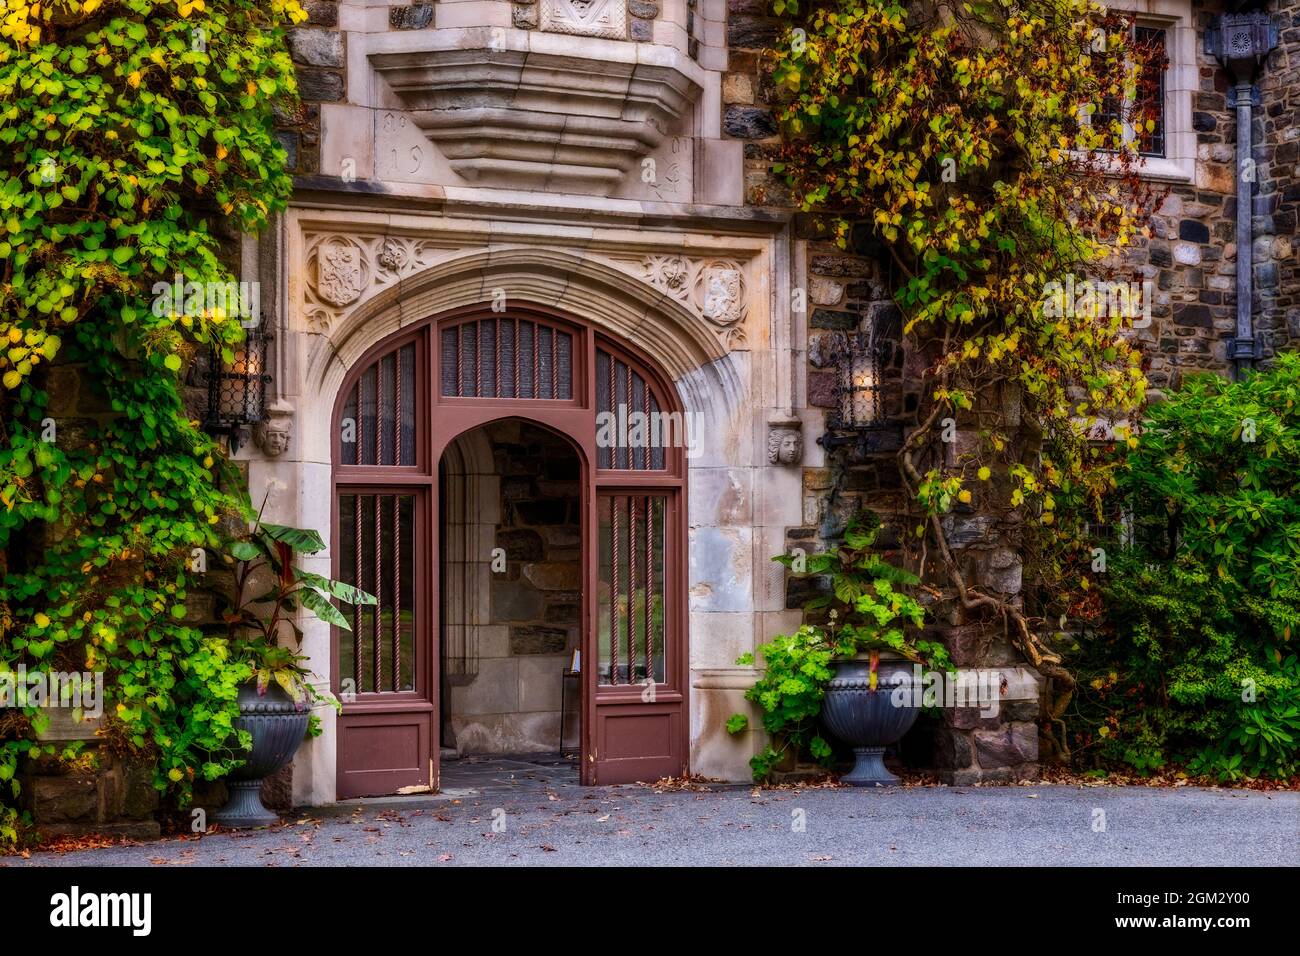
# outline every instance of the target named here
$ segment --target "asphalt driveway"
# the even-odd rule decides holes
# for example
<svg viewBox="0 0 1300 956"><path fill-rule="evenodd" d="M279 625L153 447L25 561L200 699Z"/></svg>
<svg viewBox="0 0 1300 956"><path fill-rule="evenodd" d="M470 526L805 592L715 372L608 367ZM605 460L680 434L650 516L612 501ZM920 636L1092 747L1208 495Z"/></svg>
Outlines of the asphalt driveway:
<svg viewBox="0 0 1300 956"><path fill-rule="evenodd" d="M706 791L658 791L641 786L582 788L560 779L542 778L517 786L484 786L433 797L392 798L300 812L279 827L249 832L215 833L138 845L0 859L0 865L71 866L156 865L160 866L667 865L973 865L1294 866L1300 863L1300 793L1179 788L1044 786L958 788L761 790L718 786Z"/></svg>

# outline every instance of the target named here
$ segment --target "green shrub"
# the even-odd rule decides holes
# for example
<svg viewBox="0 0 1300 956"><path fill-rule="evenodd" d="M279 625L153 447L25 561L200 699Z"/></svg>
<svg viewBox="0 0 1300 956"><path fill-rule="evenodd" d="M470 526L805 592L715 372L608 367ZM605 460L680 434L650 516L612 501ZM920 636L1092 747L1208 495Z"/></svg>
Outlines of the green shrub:
<svg viewBox="0 0 1300 956"><path fill-rule="evenodd" d="M821 731L818 720L826 686L833 676L832 661L871 652L874 666L878 652L887 651L935 668L950 669L948 653L942 645L919 636L925 609L906 591L919 583L915 575L891 564L872 549L879 531L879 519L871 512L853 518L839 548L801 558L788 554L773 558L797 574L828 577L829 590L805 603L804 611L818 621L806 623L792 635L780 635L757 649L765 670L744 696L763 710L762 724L772 741L749 761L756 780L766 779L784 758L805 753L828 766L834 753ZM727 730L734 735L748 728L748 717L737 713L728 720ZM747 652L736 661L739 666L753 666L755 656Z"/></svg>
<svg viewBox="0 0 1300 956"><path fill-rule="evenodd" d="M1128 766L1144 772L1177 765L1225 779L1294 776L1300 769L1300 673L1294 640L1300 612L1300 355L1286 354L1270 369L1235 383L1210 375L1193 377L1167 401L1152 407L1120 481L1120 495L1129 513L1127 538L1102 575L1106 622L1100 634L1081 641L1080 753L1092 753L1098 763Z"/></svg>

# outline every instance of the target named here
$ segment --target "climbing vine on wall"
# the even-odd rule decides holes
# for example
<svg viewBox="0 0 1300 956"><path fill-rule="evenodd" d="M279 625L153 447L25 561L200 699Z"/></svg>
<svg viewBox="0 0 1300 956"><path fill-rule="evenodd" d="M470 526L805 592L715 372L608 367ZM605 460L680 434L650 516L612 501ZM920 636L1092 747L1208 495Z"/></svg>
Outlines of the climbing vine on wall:
<svg viewBox="0 0 1300 956"><path fill-rule="evenodd" d="M237 753L232 733L236 688L250 673L224 642L193 627L187 604L200 582L202 552L220 547L222 520L243 518L242 499L222 490L220 450L183 408L181 374L196 349L215 339L228 347L242 336L238 320L217 309L182 315L155 305L157 282L229 283L229 245L237 231L258 231L284 203L291 186L273 130L272 108L296 93L282 28L307 18L295 0L55 0L45 3L5 0L0 6L0 514L0 667L103 672L108 703L104 733L119 746L154 760L159 788L175 788L183 800L196 777L218 777ZM13 804L19 792L15 775L20 758L55 751L36 742L40 711L27 706L0 715L0 800ZM13 810L0 818L0 837L15 837Z"/></svg>
<svg viewBox="0 0 1300 956"><path fill-rule="evenodd" d="M1074 570L1099 498L1114 484L1112 450L1087 440L1100 424L1122 422L1143 400L1146 385L1140 353L1133 344L1132 317L1099 301L1044 308L1044 290L1074 274L1116 278L1124 247L1143 234L1145 217L1157 199L1138 182L1135 142L1149 126L1139 83L1144 53L1130 37L1129 23L1088 0L1014 0L904 5L884 0L839 0L802 11L793 0L775 0L792 25L774 61L774 80L785 93L783 157L775 169L786 176L804 210L829 215L841 246L863 225L872 231L888 260L909 346L925 368L920 407L897 461L916 510L914 548L924 579L969 610L1004 619L1012 641L1055 686L1054 716L1058 719L1076 682L1023 607L971 584L949 541L952 509L961 506L1024 519L1036 577L1055 595L1052 614L1072 612L1088 582ZM939 439L950 422L964 439L951 455ZM1122 444L1130 437L1122 428L1106 435Z"/></svg>

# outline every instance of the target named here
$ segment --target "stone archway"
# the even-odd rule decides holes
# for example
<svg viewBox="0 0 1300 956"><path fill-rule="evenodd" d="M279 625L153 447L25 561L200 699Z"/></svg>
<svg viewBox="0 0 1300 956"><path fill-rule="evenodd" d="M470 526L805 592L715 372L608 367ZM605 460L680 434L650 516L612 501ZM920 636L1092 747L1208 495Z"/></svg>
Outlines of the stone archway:
<svg viewBox="0 0 1300 956"><path fill-rule="evenodd" d="M518 305L501 312L484 305L455 309L399 330L368 351L346 377L333 409L333 515L331 575L373 594L377 603L353 609L351 623L333 629L331 687L344 701L337 728L337 791L342 797L370 796L439 785L441 718L451 721L458 751L536 743L535 726L553 718L558 742L562 708L521 713L517 702L561 674L566 651L580 661L583 783L620 783L686 773L689 681L685 459L706 429L683 414L677 392L650 357L564 312ZM514 570L544 591L558 570L568 573L569 602L553 602L575 615L561 645L540 662L512 646L551 633L543 619L513 620L510 650L482 662L492 673L466 691L445 678L447 640L483 632L467 624L465 577L482 574L464 555L450 568L443 536L485 538L482 515L458 522L447 511L447 483L467 484L454 470L476 453L469 435L486 429L498 473L532 475L564 459L566 496L531 495L527 504L537 515L525 532L541 540L547 506L558 506L574 540L572 560L493 563L488 618L496 621L498 584ZM531 445L509 441L508 425L516 420L529 430ZM533 454L532 443L555 454ZM486 526L502 541L500 524Z"/></svg>
<svg viewBox="0 0 1300 956"><path fill-rule="evenodd" d="M403 276L341 311L327 327L314 328L292 316L282 339L284 387L276 390L295 407L295 437L289 453L274 462L253 461L250 476L254 490L266 485L277 488L270 512L276 520L318 528L328 539L334 523L324 491L330 480L330 404L347 374L377 342L451 306L490 301L493 289L508 289L507 302L558 306L652 354L664 369L684 410L699 415L711 437L700 458L689 461L691 629L708 635L710 640L691 644L691 766L714 776L737 779L747 775L746 760L758 745L756 738L729 738L721 728L727 714L744 705L740 694L752 678L734 664L736 656L788 621L781 583L767 557L784 549L784 528L801 523L799 471L770 465L766 455L768 419L783 412L755 402L756 376L766 381L790 363L769 352L766 306L752 308L748 346L739 349L699 314L650 281L638 279L583 251L519 246L450 253L426 270ZM331 713L324 713L324 734L301 750L295 768L295 797L306 804L334 799L336 728ZM321 676L333 675L328 630L307 621L304 646ZM309 558L310 569L328 573L331 554ZM289 303L298 302L301 278L289 276Z"/></svg>

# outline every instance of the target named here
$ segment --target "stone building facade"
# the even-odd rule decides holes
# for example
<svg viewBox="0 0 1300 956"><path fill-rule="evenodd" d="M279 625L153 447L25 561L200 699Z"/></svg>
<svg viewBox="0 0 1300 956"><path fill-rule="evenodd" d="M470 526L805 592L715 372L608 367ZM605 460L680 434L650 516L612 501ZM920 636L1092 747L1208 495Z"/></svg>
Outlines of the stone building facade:
<svg viewBox="0 0 1300 956"><path fill-rule="evenodd" d="M662 725L684 742L678 769L726 780L746 780L761 732L728 735L723 727L756 675L736 657L798 624L808 582L787 578L770 556L834 540L849 513L862 506L887 516L903 511L894 463L831 461L818 441L834 398L834 337L895 315L882 265L865 235L844 251L827 242L816 218L795 214L770 164L778 133L763 51L779 42L780 26L764 0L448 0L411 6L362 0L310 0L310 20L291 35L303 106L277 123L297 178L295 198L273 233L245 243L245 273L261 280L274 334L270 413L288 449L245 448L254 498L270 489L269 519L321 530L331 550L308 560L309 570L338 574L340 394L388 344L431 321L430 349L443 346L441 316L512 316L518 308L544 310L643 360L646 377L661 376L702 440L682 460L683 543L641 598L647 619L682 603L681 682L666 676L640 712L629 695L623 714L648 722L669 697L680 707ZM445 709L447 699L489 715L500 747L559 743L561 673L581 650L583 719L569 716L569 741L579 736L585 764L610 756L594 694L601 621L583 586L605 572L521 591L516 583L569 559L600 563L598 484L582 485L560 524L507 516L514 491L542 511L558 507L538 491L546 476L512 475L500 449L528 417L512 405L511 421L450 437L459 463L429 485L443 501L423 519L442 529L422 573L438 577L445 600L423 638L442 667L443 701L428 700L428 726L402 739L410 782L435 782L436 742L468 752L494 737ZM1121 0L1165 33L1170 57L1165 93L1166 150L1147 175L1169 187L1151 231L1125 264L1157 287L1148 342L1152 389L1171 389L1189 369L1227 370L1235 320L1235 126L1226 73L1202 42L1220 8L1197 0ZM1261 68L1253 156L1254 323L1265 357L1300 335L1295 239L1300 139L1300 9L1294 0L1273 0L1281 42ZM930 620L962 668L1001 671L1004 703L997 718L957 710L929 729L928 759L953 783L1029 778L1037 774L1039 678L988 623L936 604ZM1015 599L1023 583L1013 521L974 509L953 514L953 539L974 582ZM338 797L343 763L368 759L349 749L339 722L326 713L324 733L301 749L294 768L295 799L318 804ZM330 629L309 623L304 644L318 672L339 689L343 670ZM897 351L885 365L900 420L915 409L916 358ZM454 676L443 646L455 629L486 667ZM513 690L474 688L490 670L513 673ZM662 542L650 518L652 548L672 549L665 516ZM496 547L505 553L503 577L491 567ZM499 601L527 610L502 618Z"/></svg>
<svg viewBox="0 0 1300 956"><path fill-rule="evenodd" d="M1188 371L1232 372L1230 345L1236 328L1237 119L1230 102L1231 75L1205 46L1205 36L1223 13L1262 8L1278 30L1278 45L1259 67L1249 173L1242 177L1251 192L1253 279L1251 313L1261 361L1300 340L1300 269L1297 264L1297 213L1300 197L1300 10L1285 0L1256 8L1195 0L1117 0L1108 6L1135 13L1137 26L1161 30L1169 60L1163 92L1164 150L1145 161L1141 176L1158 194L1149 236L1135 243L1118 267L1137 281L1150 280L1153 290L1151 327L1140 330L1152 400L1178 385ZM805 415L835 405L833 363L836 341L863 322L888 322L894 311L882 265L868 237L856 235L849 251L824 241L815 218L795 215L791 227L808 290ZM724 130L745 142L745 201L758 207L786 202L783 184L768 172L778 140L775 117L778 95L765 70L763 51L778 42L782 27L763 0L729 0L728 35L731 53L723 85ZM1037 703L1027 699L1008 701L997 718L981 718L975 711L951 711L935 726L921 756L952 783L1017 779L1038 773ZM886 514L899 510L897 473L889 461L848 466L839 479L821 463L804 462L804 524L787 532L791 545L833 537L850 512L863 505ZM995 593L1015 596L1021 590L1021 567L1015 543L1018 528L1003 515L956 511L948 527L970 580ZM986 623L955 613L930 619L961 667L1011 669L1023 663L1016 651ZM900 356L883 373L897 391L892 408L905 420L916 403L906 384L920 379L915 356Z"/></svg>

